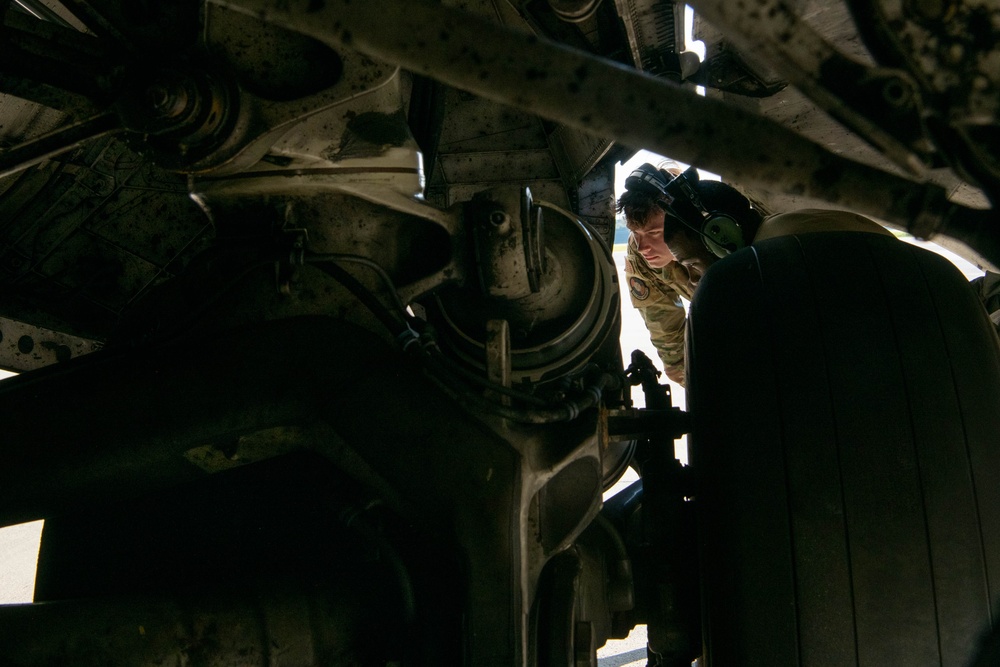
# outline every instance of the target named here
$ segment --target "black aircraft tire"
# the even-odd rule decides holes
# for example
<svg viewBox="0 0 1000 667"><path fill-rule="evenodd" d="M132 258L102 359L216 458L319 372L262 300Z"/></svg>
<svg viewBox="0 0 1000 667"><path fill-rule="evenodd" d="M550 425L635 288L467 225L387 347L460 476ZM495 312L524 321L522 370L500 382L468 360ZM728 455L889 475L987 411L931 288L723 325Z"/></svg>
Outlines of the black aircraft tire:
<svg viewBox="0 0 1000 667"><path fill-rule="evenodd" d="M698 475L699 537L703 579L704 663L711 667L969 665L996 619L1000 582L1000 356L996 334L964 277L944 258L884 235L821 233L774 239L727 257L709 270L692 304L689 334L688 405L694 419L690 459Z"/></svg>

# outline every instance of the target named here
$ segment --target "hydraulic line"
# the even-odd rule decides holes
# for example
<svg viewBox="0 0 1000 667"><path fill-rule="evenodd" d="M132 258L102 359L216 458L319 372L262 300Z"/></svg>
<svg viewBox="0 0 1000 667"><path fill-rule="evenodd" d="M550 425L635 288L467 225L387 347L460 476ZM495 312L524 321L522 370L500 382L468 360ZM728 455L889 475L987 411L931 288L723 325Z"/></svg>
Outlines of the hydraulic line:
<svg viewBox="0 0 1000 667"><path fill-rule="evenodd" d="M615 386L616 378L609 373L602 373L596 381L584 388L582 396L549 407L517 408L496 403L474 393L457 391L432 374L428 376L436 385L451 396L454 400L467 407L487 412L518 423L543 424L572 421L585 411L598 405L604 390Z"/></svg>
<svg viewBox="0 0 1000 667"><path fill-rule="evenodd" d="M367 258L356 255L337 253L318 254L306 253L301 261L312 264L325 263L351 263L367 267L373 270L385 284L396 305L400 312L405 314L406 308L401 299L390 276L379 264Z"/></svg>
<svg viewBox="0 0 1000 667"><path fill-rule="evenodd" d="M344 254L305 254L303 261L319 268L333 277L355 295L397 339L410 338L404 345L404 349L409 348L417 335L409 325L406 310L390 277L380 265L364 257ZM438 351L435 344L423 346L433 351L426 360L437 366L432 372L458 375L491 391L502 394L533 405L532 409L519 409L501 405L470 392L464 392L451 388L438 377L433 379L458 399L514 421L530 423L548 423L575 419L583 411L599 403L603 387L596 385L586 388L584 398L553 405L536 396L492 382L453 362ZM375 271L385 284L399 311L401 320L396 318L385 305L349 273L337 264L350 263L365 266Z"/></svg>
<svg viewBox="0 0 1000 667"><path fill-rule="evenodd" d="M549 406L550 402L528 393L493 382L488 379L461 365L439 352L435 347L430 359L445 366L446 371L458 374L470 381L480 385L489 390L538 406Z"/></svg>
<svg viewBox="0 0 1000 667"><path fill-rule="evenodd" d="M405 309L400 317L393 315L389 309L370 291L334 260L310 260L309 263L332 277L347 289L396 337L405 336L409 333L415 338L416 334L409 326L405 319Z"/></svg>

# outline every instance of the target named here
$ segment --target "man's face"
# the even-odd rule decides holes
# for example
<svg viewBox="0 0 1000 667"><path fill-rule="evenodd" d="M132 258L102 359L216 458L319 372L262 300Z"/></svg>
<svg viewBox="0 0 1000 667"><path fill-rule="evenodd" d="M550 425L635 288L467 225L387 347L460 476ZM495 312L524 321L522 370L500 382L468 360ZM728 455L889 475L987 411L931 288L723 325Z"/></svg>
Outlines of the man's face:
<svg viewBox="0 0 1000 667"><path fill-rule="evenodd" d="M637 243L638 252L652 268L662 268L672 261L674 257L664 240L663 231L665 214L661 209L657 208L650 213L643 228L637 228L631 225L628 226Z"/></svg>

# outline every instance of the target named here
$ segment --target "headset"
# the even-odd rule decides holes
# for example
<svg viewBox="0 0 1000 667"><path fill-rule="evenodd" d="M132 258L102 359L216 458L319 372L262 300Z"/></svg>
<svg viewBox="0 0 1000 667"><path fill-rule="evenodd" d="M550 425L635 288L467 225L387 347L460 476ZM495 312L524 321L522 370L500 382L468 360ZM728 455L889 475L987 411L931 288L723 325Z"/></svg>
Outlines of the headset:
<svg viewBox="0 0 1000 667"><path fill-rule="evenodd" d="M658 203L663 209L701 237L706 247L716 256L721 258L745 247L744 236L740 225L732 215L719 211L709 211L704 205L697 191L699 180L697 168L691 167L668 182L661 171L647 163L641 165L626 178L625 189L645 189L660 195Z"/></svg>

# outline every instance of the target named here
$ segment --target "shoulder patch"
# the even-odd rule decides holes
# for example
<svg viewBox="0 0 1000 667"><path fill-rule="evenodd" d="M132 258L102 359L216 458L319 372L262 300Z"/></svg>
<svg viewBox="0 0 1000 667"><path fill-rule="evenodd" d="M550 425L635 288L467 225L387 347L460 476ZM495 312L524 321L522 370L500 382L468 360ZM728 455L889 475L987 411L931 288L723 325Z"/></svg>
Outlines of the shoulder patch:
<svg viewBox="0 0 1000 667"><path fill-rule="evenodd" d="M648 297L650 292L649 288L643 280L637 277L631 277L629 280L629 286L632 296L638 300L644 300Z"/></svg>

